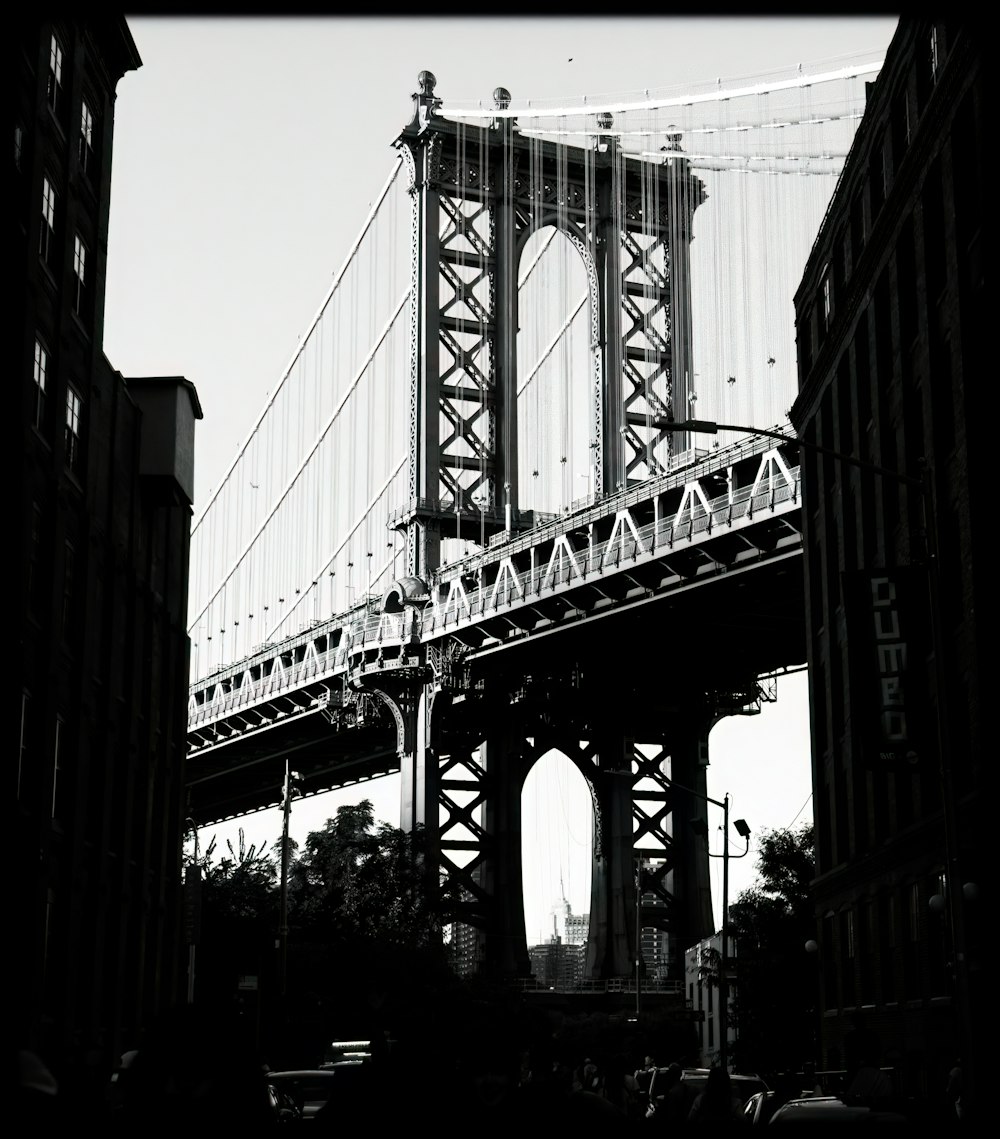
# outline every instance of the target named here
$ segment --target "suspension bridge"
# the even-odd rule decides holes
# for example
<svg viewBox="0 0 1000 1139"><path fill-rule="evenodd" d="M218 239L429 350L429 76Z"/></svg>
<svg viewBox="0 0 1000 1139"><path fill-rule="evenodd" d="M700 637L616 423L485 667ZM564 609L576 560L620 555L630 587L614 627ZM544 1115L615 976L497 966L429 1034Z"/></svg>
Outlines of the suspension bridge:
<svg viewBox="0 0 1000 1139"><path fill-rule="evenodd" d="M594 980L631 975L635 958L636 858L657 860L642 884L642 923L666 930L676 951L713 932L707 852L686 821L704 813L708 731L722 716L751 713L770 695L765 678L805 660L798 448L784 412L797 392L792 297L881 61L871 57L689 89L545 106L496 89L489 105L446 102L425 70L386 181L332 285L247 438L193 525L190 599L192 658L188 735L189 814L202 825L276 804L289 760L311 794L400 771L402 827L425 826L430 865L459 888L455 919L475 931L482 970L495 977L529 976L522 897L520 794L531 765L554 748L575 763L592 791L595 825L587 975ZM695 417L766 426L766 436L728 430L709 441L677 426Z"/></svg>

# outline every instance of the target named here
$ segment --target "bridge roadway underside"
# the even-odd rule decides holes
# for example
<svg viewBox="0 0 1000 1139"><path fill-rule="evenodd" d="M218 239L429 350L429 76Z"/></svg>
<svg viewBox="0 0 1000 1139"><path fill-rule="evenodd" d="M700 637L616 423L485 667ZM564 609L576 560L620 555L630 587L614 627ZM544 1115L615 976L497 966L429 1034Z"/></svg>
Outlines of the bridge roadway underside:
<svg viewBox="0 0 1000 1139"><path fill-rule="evenodd" d="M714 579L711 589L654 597L554 628L535 631L501 646L473 650L468 657L468 694L452 693L468 706L459 716L458 700L439 715L441 731L468 733L495 699L502 709L526 677L563 676L579 683L580 724L594 725L626 698L636 740L657 727L662 735L662 717L672 703L688 701L693 693L739 693L752 686L753 678L806 662L802 558L798 551L779 562L766 561L742 574ZM204 826L279 805L286 757L300 774L303 794L310 797L401 770L396 725L377 702L370 702L356 719L335 721L321 710L277 721L267 732L235 737L187 762L188 815Z"/></svg>

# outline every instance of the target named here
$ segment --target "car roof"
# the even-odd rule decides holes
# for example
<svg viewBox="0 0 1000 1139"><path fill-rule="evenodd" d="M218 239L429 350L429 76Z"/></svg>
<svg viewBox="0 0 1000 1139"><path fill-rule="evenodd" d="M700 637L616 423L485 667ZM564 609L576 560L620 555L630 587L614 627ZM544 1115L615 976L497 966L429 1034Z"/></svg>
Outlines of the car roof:
<svg viewBox="0 0 1000 1139"><path fill-rule="evenodd" d="M336 1074L332 1069L300 1069L298 1070L270 1071L266 1073L266 1079L281 1078L299 1078L330 1077Z"/></svg>
<svg viewBox="0 0 1000 1139"><path fill-rule="evenodd" d="M687 1068L682 1069L681 1078L707 1078L710 1073L710 1069L704 1068ZM731 1080L752 1080L763 1084L764 1082L760 1076L755 1073L733 1073L729 1073ZM662 1072L668 1069L661 1069Z"/></svg>
<svg viewBox="0 0 1000 1139"><path fill-rule="evenodd" d="M848 1120L852 1119L877 1118L887 1122L905 1122L906 1117L895 1112L885 1111L865 1105L846 1103L840 1098L835 1096L815 1096L789 1100L779 1107L772 1117L771 1122L782 1122L817 1121L823 1118Z"/></svg>

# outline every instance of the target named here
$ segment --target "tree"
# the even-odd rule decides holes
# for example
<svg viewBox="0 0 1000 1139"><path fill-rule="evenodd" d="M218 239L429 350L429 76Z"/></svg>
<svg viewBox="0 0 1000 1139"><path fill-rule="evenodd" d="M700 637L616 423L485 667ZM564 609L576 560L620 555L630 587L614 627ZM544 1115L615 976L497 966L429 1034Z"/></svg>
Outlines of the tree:
<svg viewBox="0 0 1000 1139"><path fill-rule="evenodd" d="M253 845L247 847L241 827L236 848L227 840L228 856L213 862L216 844L214 837L199 862L202 868L202 922L198 956L196 999L226 1003L236 999L238 978L245 975L262 976L273 966L273 939L278 920L279 904L278 868L275 856L267 851L266 844L259 850Z"/></svg>
<svg viewBox="0 0 1000 1139"><path fill-rule="evenodd" d="M730 925L737 946L737 979L732 1006L732 1021L738 1037L732 1052L739 1067L771 1072L799 1068L804 1061L813 1058L814 1040L811 1010L815 1007L814 977L804 946L811 933L813 919L808 886L814 874L814 829L810 823L795 830L779 829L762 833L756 867L761 879L741 893L730 908Z"/></svg>
<svg viewBox="0 0 1000 1139"><path fill-rule="evenodd" d="M289 870L289 990L300 1037L318 1041L331 1039L337 1034L352 1036L374 1032L376 1023L411 1015L402 1006L431 1000L450 979L441 943L441 927L449 896L430 875L424 852L425 831L420 826L409 832L375 821L371 802L341 807L321 830L311 832Z"/></svg>

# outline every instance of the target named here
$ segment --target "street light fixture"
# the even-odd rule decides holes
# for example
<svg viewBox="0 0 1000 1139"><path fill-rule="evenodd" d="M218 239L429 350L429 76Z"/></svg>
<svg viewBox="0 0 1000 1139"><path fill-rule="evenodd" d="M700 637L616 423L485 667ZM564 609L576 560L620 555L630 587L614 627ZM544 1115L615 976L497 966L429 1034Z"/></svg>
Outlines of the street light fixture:
<svg viewBox="0 0 1000 1139"><path fill-rule="evenodd" d="M656 425L665 431L715 434L722 430L798 443L801 447L917 489L921 496L922 520L926 537L926 570L934 664L936 736L941 787L946 870L946 887L944 896L953 948L955 993L959 1012L962 1056L967 1059L966 1082L972 1094L975 1043L972 1032L970 996L968 986L965 932L959 859L958 824L949 752L950 742L945 700L946 686L940 604L935 492L930 463L921 459L922 477L918 478L857 459L803 438L774 430L695 419L676 421L658 419Z"/></svg>

